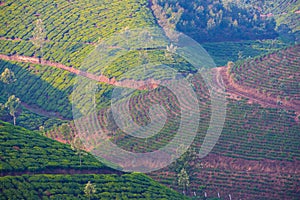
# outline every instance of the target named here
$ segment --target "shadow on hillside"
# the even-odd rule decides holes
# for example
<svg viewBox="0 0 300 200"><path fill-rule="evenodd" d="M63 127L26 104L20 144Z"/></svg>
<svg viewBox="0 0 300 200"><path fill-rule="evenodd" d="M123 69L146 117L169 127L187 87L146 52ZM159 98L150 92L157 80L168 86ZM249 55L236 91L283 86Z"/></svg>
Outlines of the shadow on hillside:
<svg viewBox="0 0 300 200"><path fill-rule="evenodd" d="M31 64L18 64L2 60L0 60L0 72L2 73L6 67L13 71L17 80L13 83L9 84L0 83L1 96L3 99L7 99L9 95L15 95L20 98L21 102L25 103L29 109L36 112L36 113L48 115L55 117L61 117L67 119L72 119L72 106L70 101L68 97L71 92L73 88L73 85L66 87L63 91L53 86L53 83L58 81L62 84L60 86L65 83L67 77L64 77L62 81L57 75L56 69L47 67L46 71L45 69L46 66L39 66L40 69L44 68L43 73L39 73L38 68ZM47 79L49 81L42 80L40 76L43 76L43 79ZM69 76L75 76L70 74Z"/></svg>

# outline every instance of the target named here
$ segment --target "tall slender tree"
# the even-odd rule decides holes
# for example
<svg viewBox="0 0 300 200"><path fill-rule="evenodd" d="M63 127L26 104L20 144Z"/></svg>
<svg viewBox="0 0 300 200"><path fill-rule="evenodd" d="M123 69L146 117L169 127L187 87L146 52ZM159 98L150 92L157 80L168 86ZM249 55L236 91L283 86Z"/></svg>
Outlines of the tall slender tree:
<svg viewBox="0 0 300 200"><path fill-rule="evenodd" d="M19 98L15 97L15 95L13 95L9 97L7 102L5 103L5 107L8 108L9 112L9 113L13 118L14 125L16 125L16 115L17 109L19 106L21 102Z"/></svg>
<svg viewBox="0 0 300 200"><path fill-rule="evenodd" d="M31 39L32 43L36 46L37 50L37 56L40 60L40 63L43 54L42 49L45 42L46 34L43 23L41 19L37 19L35 27L33 33L33 38Z"/></svg>
<svg viewBox="0 0 300 200"><path fill-rule="evenodd" d="M71 142L71 146L72 150L74 150L79 157L80 161L80 168L82 164L82 158L81 160L82 155L84 155L85 154L82 149L84 148L84 146L82 142L78 136L75 136Z"/></svg>
<svg viewBox="0 0 300 200"><path fill-rule="evenodd" d="M0 117L2 117L5 113L5 107L1 102L0 104Z"/></svg>

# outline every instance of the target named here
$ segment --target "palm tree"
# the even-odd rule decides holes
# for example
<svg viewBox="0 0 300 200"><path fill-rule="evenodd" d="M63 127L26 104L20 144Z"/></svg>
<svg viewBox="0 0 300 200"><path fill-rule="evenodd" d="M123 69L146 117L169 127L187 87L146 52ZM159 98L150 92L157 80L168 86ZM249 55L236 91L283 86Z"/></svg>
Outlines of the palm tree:
<svg viewBox="0 0 300 200"><path fill-rule="evenodd" d="M79 157L80 161L80 168L82 163L81 160L81 156L85 154L82 149L84 148L84 146L82 142L78 136L75 136L71 142L71 147Z"/></svg>

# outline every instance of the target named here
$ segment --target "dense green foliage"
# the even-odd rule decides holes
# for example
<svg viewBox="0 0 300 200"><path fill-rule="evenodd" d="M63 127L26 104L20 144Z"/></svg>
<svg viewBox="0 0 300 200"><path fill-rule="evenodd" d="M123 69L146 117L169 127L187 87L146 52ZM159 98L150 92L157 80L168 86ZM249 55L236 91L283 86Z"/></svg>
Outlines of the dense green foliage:
<svg viewBox="0 0 300 200"><path fill-rule="evenodd" d="M255 0L247 1L249 0L240 0L241 5L248 9L248 8L252 8L254 7L260 10L261 10L262 16L265 17L271 17L275 18L277 25L277 29L279 34L282 39L286 39L291 41L295 41L296 39L299 43L300 35L300 23L299 19L300 19L299 13L300 7L300 2L296 0Z"/></svg>
<svg viewBox="0 0 300 200"><path fill-rule="evenodd" d="M165 25L185 33L201 43L218 65L224 66L228 61L238 61L230 70L231 76L236 83L257 89L258 92L285 101L299 100L299 45L283 50L278 50L295 41L299 32L299 3L294 0L257 1L239 0L178 1L96 0L67 1L63 0L38 1L34 0L6 0L0 7L0 54L34 56L76 68L80 68L86 56L96 48L98 44L109 39L115 33L123 33L127 30L152 26ZM17 112L17 125L36 130L43 126L41 130L53 127L50 131L32 132L0 121L0 173L5 177L0 177L0 199L86 199L84 192L85 184L89 181L96 186L96 193L90 199L184 199L184 197L140 174L115 175L122 173L109 168L89 154L79 157L70 146L47 139L40 134L69 143L77 132L74 122L57 126L63 122L60 118L72 119L72 97L78 100L79 106L85 103L84 93L72 93L76 76L69 72L49 66L13 62L0 60L0 74L7 68L14 72L16 80L7 85L0 82L0 103L4 103L10 95L16 95L24 104ZM222 134L210 155L202 160L197 159L195 154L200 148L207 131L211 112L211 100L205 85L200 77L188 75L193 80L191 85L196 91L200 105L200 122L197 135L189 151L167 168L150 174L157 180L181 192L183 188L187 194L193 196L196 191L199 198L204 196L204 187L209 196L218 196L216 192L221 191L221 198L233 194L237 197L252 199L299 199L299 175L294 173L294 164L300 161L299 115L291 110L264 108L255 104L250 104L245 100L228 100L226 121ZM188 95L184 104L180 106L173 93L162 86L152 91L137 92L130 100L130 114L134 122L142 126L150 123L149 112L152 104L161 104L167 113L167 121L158 133L147 139L135 138L122 131L115 123L110 110L106 108L110 103L113 86L99 83L96 90L96 100L100 124L113 142L123 149L134 152L149 152L163 147L173 139L180 124L180 108L190 106ZM125 47L118 44L132 42L120 37L121 41L111 41L108 53L114 62L86 70L93 73L100 73L110 78L121 79L124 74L135 66L140 66L147 62L165 64L186 74L196 70L178 55L166 56L165 42L161 42L158 48L151 48L129 49L128 54L118 57L116 49ZM83 170L98 171L113 174L87 175L20 175L24 173L35 173L58 172L63 173L83 173ZM184 168L190 184L178 184L178 174ZM13 122L8 112L0 110L3 120ZM157 2L163 9L154 11ZM37 23L46 31L38 31ZM158 31L159 41L165 37ZM223 158L219 160L213 159L216 155ZM278 52L262 56L275 50ZM273 164L278 168L274 171Z"/></svg>
<svg viewBox="0 0 300 200"><path fill-rule="evenodd" d="M62 199L88 199L84 193L84 188L88 181L95 185L96 193L91 195L91 199L105 199L109 200L114 199L147 199L151 200L154 199L161 200L165 199L172 200L179 200L190 199L154 181L145 175L138 173L133 173L131 174L126 174L121 176L115 175L106 175L102 174L98 175L31 175L0 177L0 187L1 195L0 199Z"/></svg>
<svg viewBox="0 0 300 200"><path fill-rule="evenodd" d="M107 169L104 165L97 160L90 154L82 157L82 165L80 168L79 158L72 149L68 146L53 140L44 137L37 133L29 131L23 128L13 126L7 123L0 121L1 150L1 167L0 172L18 172L27 171L36 172L47 169Z"/></svg>
<svg viewBox="0 0 300 200"><path fill-rule="evenodd" d="M118 171L110 169L101 163L89 154L82 156L82 165L80 168L78 157L70 147L61 143L46 138L36 133L27 130L23 128L13 126L0 120L1 155L0 160L0 171L2 176L8 173L14 174L31 172L36 173L41 173L45 172L58 173L62 170L68 170L72 173L77 173L73 169L84 170L99 170L98 173L103 169L103 174L93 175L53 175L45 174L33 175L11 176L7 175L0 178L0 189L1 195L0 199L75 199L87 199L84 195L84 186L89 180L96 186L96 193L91 196L91 199L125 199L132 198L137 199L141 198L148 199L187 199L187 198L156 182L145 175L137 173L127 174L120 176Z"/></svg>
<svg viewBox="0 0 300 200"><path fill-rule="evenodd" d="M160 15L166 15L169 20L170 21L174 20L174 12L183 12L176 27L180 31L185 33L200 42L215 41L232 41L250 39L260 39L273 38L278 35L274 29L276 25L274 19L262 19L258 10L253 8L247 9L242 8L238 3L234 3L234 1L224 3L222 0L215 1L211 0L207 1L184 1L186 0L173 1L157 0L159 1L153 1L155 11L156 3L164 8L164 12L155 17L160 18Z"/></svg>

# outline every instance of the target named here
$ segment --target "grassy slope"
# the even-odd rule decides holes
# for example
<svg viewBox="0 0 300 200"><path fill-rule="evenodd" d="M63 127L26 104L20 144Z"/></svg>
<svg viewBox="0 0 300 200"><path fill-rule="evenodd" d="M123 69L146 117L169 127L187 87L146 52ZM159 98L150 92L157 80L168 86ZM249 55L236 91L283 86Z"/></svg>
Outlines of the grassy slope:
<svg viewBox="0 0 300 200"><path fill-rule="evenodd" d="M121 30L126 27L131 28L147 26L154 24L154 20L147 8L147 1L140 2L135 0L121 1L112 0L98 1L87 1L85 0L73 2L63 1L43 1L23 0L21 1L6 1L4 5L0 7L1 11L0 16L2 27L0 36L7 38L20 38L22 41L1 41L1 52L7 54L22 54L30 56L34 55L36 49L30 40L32 36L35 24L37 18L35 14L40 14L39 18L43 20L46 34L46 42L43 48L43 57L48 60L59 62L69 66L79 67L84 58L94 47L89 43L95 43L104 38L108 37L113 33ZM114 19L114 23L110 22Z"/></svg>
<svg viewBox="0 0 300 200"><path fill-rule="evenodd" d="M274 53L252 59L237 62L234 67L229 71L235 83L244 86L258 90L259 93L276 98L280 98L277 100L291 100L299 103L300 99L299 98L300 85L299 84L300 76L299 72L300 68L299 64L300 62L299 56L300 44L292 47L282 50L274 52Z"/></svg>
<svg viewBox="0 0 300 200"><path fill-rule="evenodd" d="M82 166L80 167L78 157L72 149L68 146L41 136L38 134L19 127L15 127L7 123L0 121L1 153L1 160L0 169L2 177L0 177L0 187L1 195L0 199L46 199L50 198L59 199L85 199L83 190L86 183L90 181L95 185L97 191L93 198L114 199L119 198L124 199L129 198L160 199L185 199L185 197L166 187L154 181L145 175L138 173L119 175L123 173L110 169L98 161L92 156L88 154L82 158ZM30 175L10 176L6 175L8 172L12 174L17 173L26 173L31 172L38 175ZM96 175L80 174L75 175L81 171L87 172L98 169L99 170ZM65 175L59 173L70 173L74 175ZM52 175L38 173L48 173L51 171ZM80 171L73 171L76 169Z"/></svg>
<svg viewBox="0 0 300 200"><path fill-rule="evenodd" d="M126 27L130 29L152 26L156 26L150 10L147 6L147 1L141 1L132 0L119 2L115 0L70 2L64 1L56 1L38 2L26 0L18 2L8 1L0 7L1 13L0 17L3 29L1 31L0 38L1 48L0 53L8 55L15 54L29 56L38 56L38 49L32 45L31 39L34 27L34 23L37 17L33 15L39 13L45 27L46 35L45 43L42 50L44 59L64 64L75 68L79 68L84 59L91 51L95 49L95 45L98 41L109 38L114 32L121 32ZM55 113L67 119L72 119L71 97L74 81L74 76L70 73L56 68L33 64L25 64L5 61L1 61L0 66L1 73L6 67L11 69L16 74L17 82L8 86L0 83L0 87L4 91L1 95L4 102L10 94L14 94L19 97L21 101L31 106L40 108L51 113L55 118ZM142 65L144 59L139 55L140 51L133 51L129 54L119 58L109 66L103 66L96 71L101 71L103 68L103 74L111 78L114 77L118 79L120 75L127 71L132 67ZM177 64L172 60L165 58L165 52L162 50L152 50L147 53L149 62L159 61L180 70L188 70L192 69L181 58L176 58ZM112 87L104 84L99 84L99 91L97 95L98 104L100 108L109 104L109 97ZM48 127L47 119L42 119L38 116L34 116L40 121L38 126L30 127L33 123L26 123L27 117L23 115L19 124L34 129L42 125ZM55 14L51 11L55 9ZM24 81L28 84L23 85ZM114 23L110 22L114 19Z"/></svg>
<svg viewBox="0 0 300 200"><path fill-rule="evenodd" d="M91 155L84 156L82 159L82 167L79 166L79 157L75 155L75 152L68 146L53 140L46 138L35 132L32 132L20 127L15 127L8 123L0 121L1 147L1 172L28 171L39 171L45 169L57 168L64 169L81 169L79 168L87 169L92 168L97 169L106 168L103 164L99 162Z"/></svg>

